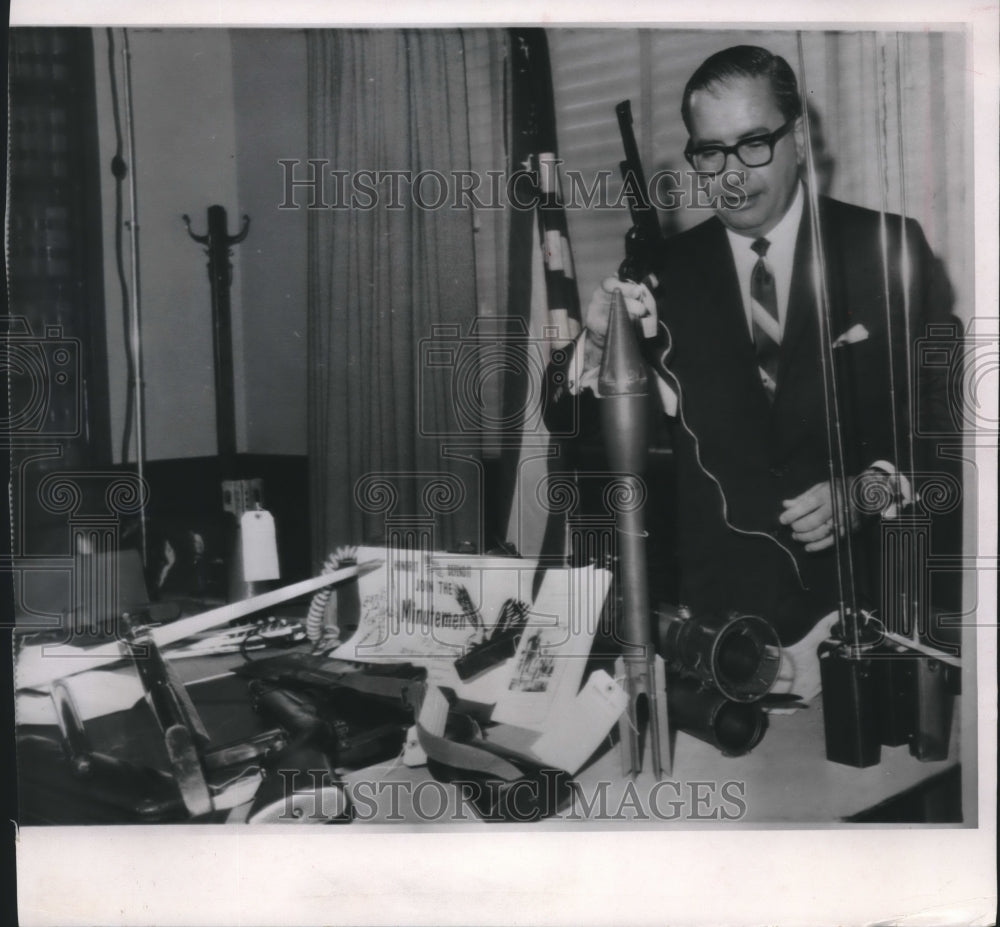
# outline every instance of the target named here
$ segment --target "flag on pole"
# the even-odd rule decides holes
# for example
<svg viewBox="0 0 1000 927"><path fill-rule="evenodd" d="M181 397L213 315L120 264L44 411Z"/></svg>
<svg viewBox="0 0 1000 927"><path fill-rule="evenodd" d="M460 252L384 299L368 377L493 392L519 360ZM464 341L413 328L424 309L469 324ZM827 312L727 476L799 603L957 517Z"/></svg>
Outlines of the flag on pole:
<svg viewBox="0 0 1000 927"><path fill-rule="evenodd" d="M506 541L525 556L562 558L565 554L565 511L552 511L546 500L553 476L573 477L558 436L549 435L543 420L546 386L545 370L554 352L571 343L581 332L580 306L562 196L556 138L553 88L547 42L543 29L512 29L511 34L511 168L533 185L532 200L526 200L524 185L520 185L510 220L508 314L524 334L521 343L509 342L504 391L504 413L510 429L501 457L503 499L501 512L506 512ZM527 201L535 203L534 210L518 208Z"/></svg>

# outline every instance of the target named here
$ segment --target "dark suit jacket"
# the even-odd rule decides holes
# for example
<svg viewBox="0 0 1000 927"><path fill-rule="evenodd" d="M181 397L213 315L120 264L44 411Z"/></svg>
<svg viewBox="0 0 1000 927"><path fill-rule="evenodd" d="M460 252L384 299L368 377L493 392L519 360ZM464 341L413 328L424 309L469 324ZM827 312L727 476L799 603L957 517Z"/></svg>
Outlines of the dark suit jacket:
<svg viewBox="0 0 1000 927"><path fill-rule="evenodd" d="M679 395L679 413L671 428L676 482L674 546L677 558L680 600L698 612L734 610L759 614L774 623L784 643L794 642L837 605L840 587L856 586L862 607L878 605L878 579L861 553L838 564L833 550L809 554L778 521L782 502L829 478L829 423L835 415L824 400L818 316L813 288L809 205L800 226L773 405L769 403L760 380L732 256L723 224L715 217L667 241L658 270L658 314L668 333L652 354L666 359L661 372ZM920 401L911 402L905 349L907 337L899 260L903 222L887 215L889 322L879 213L821 198L820 221L834 340L853 326L863 325L868 338L834 349L844 473L854 476L879 459L910 469L907 437L911 411L935 414L946 408L946 372L920 377ZM923 334L926 322L950 322L950 295L918 225L911 221L905 227L913 284L908 295L911 342ZM918 444L916 470L936 466ZM852 540L857 548L866 540L857 535Z"/></svg>

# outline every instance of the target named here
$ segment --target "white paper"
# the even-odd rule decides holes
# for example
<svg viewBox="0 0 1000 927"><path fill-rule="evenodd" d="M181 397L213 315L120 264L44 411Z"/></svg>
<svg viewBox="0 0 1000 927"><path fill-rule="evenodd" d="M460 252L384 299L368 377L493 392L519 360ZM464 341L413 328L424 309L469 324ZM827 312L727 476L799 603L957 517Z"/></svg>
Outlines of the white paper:
<svg viewBox="0 0 1000 927"><path fill-rule="evenodd" d="M280 577L274 519L267 510L256 510L243 513L241 520L241 526L243 577L246 582L251 582L276 579Z"/></svg>
<svg viewBox="0 0 1000 927"><path fill-rule="evenodd" d="M566 710L577 695L612 575L606 570L588 566L574 569L548 571L530 612L528 622L514 658L508 683L493 712L492 720L540 731L548 729L550 717Z"/></svg>
<svg viewBox="0 0 1000 927"><path fill-rule="evenodd" d="M575 774L601 744L628 704L627 694L605 670L597 670L592 673L584 687L570 705L560 716L557 723L551 725L531 747L532 752L545 764Z"/></svg>

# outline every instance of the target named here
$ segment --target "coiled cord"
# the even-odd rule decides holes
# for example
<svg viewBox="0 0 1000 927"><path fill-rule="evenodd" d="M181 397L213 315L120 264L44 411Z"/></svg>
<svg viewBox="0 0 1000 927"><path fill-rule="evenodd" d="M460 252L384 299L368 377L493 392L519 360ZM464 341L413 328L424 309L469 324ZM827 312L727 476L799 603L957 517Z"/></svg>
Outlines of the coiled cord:
<svg viewBox="0 0 1000 927"><path fill-rule="evenodd" d="M314 594L310 603L305 624L306 637L313 646L313 650L327 649L340 640L339 627L327 625L325 619L328 602L334 591L332 587L327 587ZM329 555L323 565L321 573L329 573L357 563L357 548L343 545Z"/></svg>

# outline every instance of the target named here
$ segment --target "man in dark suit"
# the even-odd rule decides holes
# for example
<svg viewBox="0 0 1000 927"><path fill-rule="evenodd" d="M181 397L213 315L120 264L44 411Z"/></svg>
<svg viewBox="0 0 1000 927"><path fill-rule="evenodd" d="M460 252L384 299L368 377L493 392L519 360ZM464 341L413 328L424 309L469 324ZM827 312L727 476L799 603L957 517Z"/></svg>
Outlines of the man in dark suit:
<svg viewBox="0 0 1000 927"><path fill-rule="evenodd" d="M629 313L643 322L663 404L672 421L677 517L675 536L681 600L697 613L737 610L769 618L786 645L807 639L803 652L815 654L815 644L827 633L842 597L866 607L878 604L877 583L859 552L865 527L909 501L912 488L902 474L929 467L918 446L915 462L909 456L910 403L906 349L930 321L950 319L947 289L934 275L931 254L918 224L809 194L800 177L806 142L796 78L786 62L761 48L740 45L710 57L693 75L684 92L682 115L690 136L686 154L694 169L714 176L712 193L737 190L740 196L720 199L714 217L667 242L649 287L609 278L594 295L586 318L586 333L570 378L573 390L596 386L612 291L622 290ZM821 352L811 202L817 205L829 310L831 351ZM941 408L942 379L923 377L920 409ZM855 557L835 556L836 528L853 542ZM836 375L836 403L824 386L824 366ZM899 255L910 270L905 295Z"/></svg>

